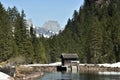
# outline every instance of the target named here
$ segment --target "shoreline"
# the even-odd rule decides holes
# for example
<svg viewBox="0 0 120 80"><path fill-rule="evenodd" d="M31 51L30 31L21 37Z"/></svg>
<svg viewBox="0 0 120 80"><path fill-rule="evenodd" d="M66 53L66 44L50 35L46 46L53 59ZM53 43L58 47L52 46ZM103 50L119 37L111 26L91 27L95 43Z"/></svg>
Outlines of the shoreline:
<svg viewBox="0 0 120 80"><path fill-rule="evenodd" d="M36 79L43 76L44 74L45 73L40 73L36 72L36 73L28 75L29 76L25 76L24 75L23 80L27 80Z"/></svg>
<svg viewBox="0 0 120 80"><path fill-rule="evenodd" d="M24 76L18 77L19 76L15 77L15 80L33 80L38 78L44 76L44 75L43 71L42 73L36 72L31 74L27 75L29 74L24 74Z"/></svg>
<svg viewBox="0 0 120 80"><path fill-rule="evenodd" d="M82 71L95 72L103 72L108 71L109 72L113 71L116 72L120 72L120 62L116 63L110 64L107 63L101 64L79 64L79 70Z"/></svg>
<svg viewBox="0 0 120 80"><path fill-rule="evenodd" d="M41 77L45 75L45 73L50 72L57 72L57 66L60 66L60 64L58 65L59 64L54 65L50 65L46 64L42 65L38 64L29 64L31 65L26 65L28 66L24 65L20 66L17 70L16 68L16 73L15 74L20 76L15 76L15 80L20 80L18 79L23 80L27 80L34 79L32 80L39 78L37 77ZM79 64L79 72L96 73L98 73L101 72L99 73L106 72L120 72L120 62L117 63L110 64L104 63L106 64ZM35 66L30 66L33 65Z"/></svg>
<svg viewBox="0 0 120 80"><path fill-rule="evenodd" d="M56 66L38 66L40 67L36 66L38 67L34 66L30 67L31 66L27 67L29 66L25 67L27 66L19 66L21 67L17 67L16 70L15 76L15 80L34 80L45 75L45 73L50 72L54 72L58 71L56 70Z"/></svg>
<svg viewBox="0 0 120 80"><path fill-rule="evenodd" d="M109 67L99 66L93 65L95 66L90 66L84 65L86 66L79 66L79 71L82 72L120 72L120 68L116 67Z"/></svg>

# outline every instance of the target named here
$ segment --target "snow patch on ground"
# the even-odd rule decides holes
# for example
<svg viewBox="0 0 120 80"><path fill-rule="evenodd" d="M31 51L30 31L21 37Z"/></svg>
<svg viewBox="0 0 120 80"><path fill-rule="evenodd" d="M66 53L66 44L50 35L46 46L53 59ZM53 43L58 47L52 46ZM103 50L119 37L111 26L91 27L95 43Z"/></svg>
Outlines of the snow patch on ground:
<svg viewBox="0 0 120 80"><path fill-rule="evenodd" d="M112 68L116 67L120 68L120 62L116 62L118 63L107 64L109 63L101 64L97 64L100 66L107 67L111 67Z"/></svg>
<svg viewBox="0 0 120 80"><path fill-rule="evenodd" d="M113 68L117 67L120 68L120 62L116 62L118 63L111 63L113 64L108 63L100 64L78 64L81 66L93 66L97 65L101 67L109 67Z"/></svg>
<svg viewBox="0 0 120 80"><path fill-rule="evenodd" d="M113 64L108 63L100 64L78 64L81 66L93 66L97 65L101 67L101 66L104 67L109 67L113 68L116 67L120 68L120 62L116 62L118 63L111 63ZM44 64L35 64L23 65L22 66L30 67L35 66L57 66L61 65L61 62L54 62L56 63Z"/></svg>
<svg viewBox="0 0 120 80"><path fill-rule="evenodd" d="M61 65L61 62L56 62L56 63L44 64L34 64L24 65L22 65L26 67L30 67L39 66L37 67L42 66L57 66Z"/></svg>
<svg viewBox="0 0 120 80"><path fill-rule="evenodd" d="M10 80L10 76L2 72L0 72L0 80Z"/></svg>
<svg viewBox="0 0 120 80"><path fill-rule="evenodd" d="M61 62L57 62L55 63L50 63L49 65L53 66L57 66L61 65Z"/></svg>

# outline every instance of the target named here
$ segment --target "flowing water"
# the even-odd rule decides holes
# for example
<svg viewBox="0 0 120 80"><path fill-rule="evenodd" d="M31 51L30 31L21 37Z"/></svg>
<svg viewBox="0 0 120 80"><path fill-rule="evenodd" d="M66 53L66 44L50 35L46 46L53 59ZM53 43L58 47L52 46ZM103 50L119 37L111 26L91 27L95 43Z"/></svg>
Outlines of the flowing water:
<svg viewBox="0 0 120 80"><path fill-rule="evenodd" d="M47 74L42 77L43 78L36 79L39 80L120 80L120 74L116 73L117 74L113 73L115 74L109 73L105 72L107 73L101 73L99 74L95 73L97 74L93 73L71 73L59 72L55 72L53 73L45 73Z"/></svg>

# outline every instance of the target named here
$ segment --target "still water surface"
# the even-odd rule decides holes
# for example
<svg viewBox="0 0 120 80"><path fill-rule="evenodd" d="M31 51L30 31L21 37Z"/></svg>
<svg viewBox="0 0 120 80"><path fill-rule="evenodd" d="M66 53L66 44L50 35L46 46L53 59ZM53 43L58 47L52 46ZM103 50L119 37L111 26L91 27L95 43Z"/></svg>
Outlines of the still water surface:
<svg viewBox="0 0 120 80"><path fill-rule="evenodd" d="M60 72L56 72L52 73L48 73L41 78L36 80L120 80L120 75L116 74L106 74L108 75L104 74L99 74L85 73L67 73L63 72L65 73Z"/></svg>

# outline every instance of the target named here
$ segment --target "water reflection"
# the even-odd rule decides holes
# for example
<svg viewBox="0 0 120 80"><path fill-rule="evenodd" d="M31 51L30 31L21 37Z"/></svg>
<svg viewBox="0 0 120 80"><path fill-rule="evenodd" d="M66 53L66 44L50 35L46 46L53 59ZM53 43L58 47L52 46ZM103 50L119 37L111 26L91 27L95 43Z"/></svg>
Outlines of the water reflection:
<svg viewBox="0 0 120 80"><path fill-rule="evenodd" d="M40 79L37 80L79 80L79 73L74 73L60 72L55 72L53 73L48 73Z"/></svg>
<svg viewBox="0 0 120 80"><path fill-rule="evenodd" d="M120 75L116 74L118 75L108 75L95 73L80 73L80 75L79 80L120 80Z"/></svg>
<svg viewBox="0 0 120 80"><path fill-rule="evenodd" d="M48 73L41 78L36 80L120 80L120 75L106 75L102 74L90 73L73 73L59 72L56 72L52 73Z"/></svg>
<svg viewBox="0 0 120 80"><path fill-rule="evenodd" d="M61 79L57 79L60 80L79 80L79 73L70 73L62 72L61 75Z"/></svg>

